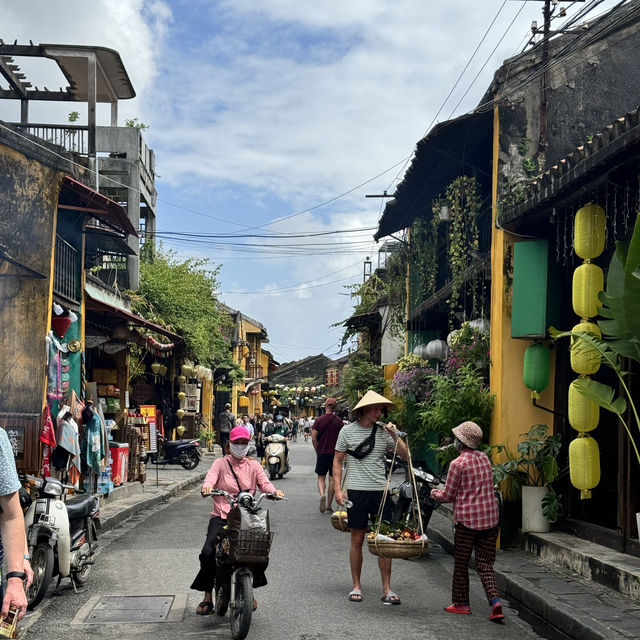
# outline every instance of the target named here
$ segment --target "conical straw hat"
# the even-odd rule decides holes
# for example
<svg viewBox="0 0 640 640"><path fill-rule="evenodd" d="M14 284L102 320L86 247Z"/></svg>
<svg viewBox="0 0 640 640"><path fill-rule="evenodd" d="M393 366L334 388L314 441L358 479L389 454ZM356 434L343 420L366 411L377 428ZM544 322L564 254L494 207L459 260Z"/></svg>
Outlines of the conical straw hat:
<svg viewBox="0 0 640 640"><path fill-rule="evenodd" d="M395 404L383 396L371 390L369 390L360 400L353 409L354 411L368 406L380 404L385 405L391 407L395 407Z"/></svg>

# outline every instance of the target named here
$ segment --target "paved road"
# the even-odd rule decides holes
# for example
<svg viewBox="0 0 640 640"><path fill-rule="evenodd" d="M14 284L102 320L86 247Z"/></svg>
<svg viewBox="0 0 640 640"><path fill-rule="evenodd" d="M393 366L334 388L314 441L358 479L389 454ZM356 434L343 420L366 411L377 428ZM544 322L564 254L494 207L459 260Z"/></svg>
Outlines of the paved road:
<svg viewBox="0 0 640 640"><path fill-rule="evenodd" d="M402 606L385 606L380 602L381 588L376 559L365 550L362 603L349 603L346 596L351 587L348 564L349 535L332 529L329 514L319 514L313 471L314 457L311 445L302 441L291 445L293 470L276 485L286 491L291 500L270 505L272 527L276 532L268 573L269 585L255 592L259 602L248 637L263 640L353 640L397 637L406 640L476 639L479 635L502 639L558 638L550 630L537 631L507 605L507 624L498 625L488 622L488 608L476 576L472 576L472 616L454 616L441 610L449 603L452 559L434 544L430 556L417 561L394 560L392 585L402 598ZM35 640L84 640L93 638L121 640L191 638L230 638L228 620L214 615L203 617L194 613L200 594L189 591L208 520L209 504L200 498L197 487L130 519L101 538L103 546L85 593L75 595L65 580L58 596L49 596L27 622L24 637ZM167 620L159 623L86 623L87 616L104 616L110 612L93 610L102 595L167 596L170 607Z"/></svg>

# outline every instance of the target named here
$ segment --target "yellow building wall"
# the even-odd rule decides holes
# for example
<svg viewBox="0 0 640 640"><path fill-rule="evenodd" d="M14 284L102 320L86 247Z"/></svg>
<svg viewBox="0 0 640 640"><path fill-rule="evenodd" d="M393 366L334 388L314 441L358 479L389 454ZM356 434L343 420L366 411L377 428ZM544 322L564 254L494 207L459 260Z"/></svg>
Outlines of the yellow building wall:
<svg viewBox="0 0 640 640"><path fill-rule="evenodd" d="M511 265L505 265L505 260L512 255L513 237L495 225L499 208L498 191L499 114L497 106L494 111L493 175L492 190L493 224L491 250L491 349L490 388L495 397L491 428L491 444L506 444L509 450L515 452L522 435L534 424L548 424L552 432L552 415L532 405L530 391L523 383L523 366L524 352L534 341L511 338L511 290L506 281L506 275L510 270ZM539 405L553 409L553 391L555 384L555 358L552 356L549 384L538 400Z"/></svg>

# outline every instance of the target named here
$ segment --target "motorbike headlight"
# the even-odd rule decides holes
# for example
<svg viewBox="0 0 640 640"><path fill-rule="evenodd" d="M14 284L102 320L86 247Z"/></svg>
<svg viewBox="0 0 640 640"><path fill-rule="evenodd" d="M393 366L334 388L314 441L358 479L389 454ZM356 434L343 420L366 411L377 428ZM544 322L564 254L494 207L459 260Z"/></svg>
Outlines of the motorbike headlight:
<svg viewBox="0 0 640 640"><path fill-rule="evenodd" d="M49 495L60 496L63 494L64 490L63 485L58 481L53 479L47 478L46 482L45 480L44 493Z"/></svg>

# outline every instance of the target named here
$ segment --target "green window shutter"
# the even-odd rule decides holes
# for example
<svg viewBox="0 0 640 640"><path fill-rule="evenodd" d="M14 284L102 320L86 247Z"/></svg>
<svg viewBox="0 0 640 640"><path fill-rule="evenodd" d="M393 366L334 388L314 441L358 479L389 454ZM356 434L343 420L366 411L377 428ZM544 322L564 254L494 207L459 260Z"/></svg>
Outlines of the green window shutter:
<svg viewBox="0 0 640 640"><path fill-rule="evenodd" d="M511 333L511 338L546 338L549 325L558 323L561 297L561 279L557 266L549 260L548 240L538 239L515 242L513 253L513 279Z"/></svg>

